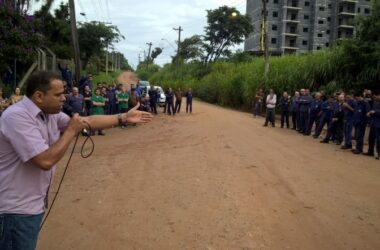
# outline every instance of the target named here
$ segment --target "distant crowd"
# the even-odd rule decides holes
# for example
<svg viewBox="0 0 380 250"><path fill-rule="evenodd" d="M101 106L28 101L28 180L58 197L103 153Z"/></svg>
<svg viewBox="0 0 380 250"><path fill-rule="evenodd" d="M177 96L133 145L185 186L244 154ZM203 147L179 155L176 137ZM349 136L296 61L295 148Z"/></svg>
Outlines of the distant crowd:
<svg viewBox="0 0 380 250"><path fill-rule="evenodd" d="M269 94L264 99L264 91L261 89L256 93L253 105L253 117L261 115L264 104L266 108L265 121L264 126L270 125L275 128L275 108L279 107L281 114L280 122L281 128L288 128L292 125L292 129L306 136L312 135L316 139L320 138L324 129L327 131L322 138L321 143L327 143L332 142L340 146L344 150L350 150L355 154L361 154L369 156L375 156L375 144L377 153L376 159L379 159L380 151L380 92L373 93L369 90L353 93L338 92L333 95L327 96L323 90L312 95L308 89L297 90L292 98L286 91L279 100L272 89L269 90ZM367 152L364 152L364 141L367 129L369 129L368 138L368 147ZM355 148L351 141L355 140ZM292 123L288 120L291 116Z"/></svg>
<svg viewBox="0 0 380 250"><path fill-rule="evenodd" d="M78 84L73 81L71 72L67 65L64 69L59 65L62 75L64 86L64 93L66 100L61 110L70 116L77 113L82 116L97 115L104 114L111 115L128 112L132 108L139 104L139 110L158 114L158 107L163 107L163 113L170 115L174 115L180 113L183 96L186 98L186 113L192 113L192 105L193 93L190 87L184 94L179 87L175 92L170 88L165 92L158 86L142 86L138 83L135 85L132 84L129 89L123 84L100 82L93 84L93 75L84 76ZM0 87L0 115L9 106L18 102L23 98L20 88L16 88L10 98L6 98L4 91ZM91 131L91 134L106 135L102 129L97 131ZM124 124L121 128L126 128L128 124Z"/></svg>

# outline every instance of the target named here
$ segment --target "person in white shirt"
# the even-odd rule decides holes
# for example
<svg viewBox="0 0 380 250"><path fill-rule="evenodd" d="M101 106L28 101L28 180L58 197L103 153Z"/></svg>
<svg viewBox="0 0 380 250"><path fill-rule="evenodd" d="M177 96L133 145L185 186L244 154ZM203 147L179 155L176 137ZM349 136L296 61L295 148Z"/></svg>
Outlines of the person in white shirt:
<svg viewBox="0 0 380 250"><path fill-rule="evenodd" d="M269 94L266 99L266 108L267 106L266 114L266 118L265 122L263 126L268 126L268 122L272 123L272 127L275 127L275 108L277 99L276 94L275 95L273 89L270 89Z"/></svg>

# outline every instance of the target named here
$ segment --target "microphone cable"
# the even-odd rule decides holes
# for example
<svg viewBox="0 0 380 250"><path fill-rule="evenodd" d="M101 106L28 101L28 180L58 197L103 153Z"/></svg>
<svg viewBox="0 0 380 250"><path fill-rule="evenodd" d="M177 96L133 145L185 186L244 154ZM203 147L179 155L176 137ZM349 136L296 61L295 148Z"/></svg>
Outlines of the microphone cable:
<svg viewBox="0 0 380 250"><path fill-rule="evenodd" d="M46 221L49 216L52 209L54 205L64 179L69 165L75 150L80 134L78 132L78 135L77 135L71 152L69 158L65 167L57 189L49 209L40 226L41 231ZM94 141L91 137L91 132L92 130L90 124L85 121L83 121L87 124L89 131L83 130L84 133L86 133L86 138L83 143L81 147L81 157L85 159L89 157L93 154L95 147ZM91 143L91 149L89 153L88 154L84 154L84 148L86 144L89 140Z"/></svg>

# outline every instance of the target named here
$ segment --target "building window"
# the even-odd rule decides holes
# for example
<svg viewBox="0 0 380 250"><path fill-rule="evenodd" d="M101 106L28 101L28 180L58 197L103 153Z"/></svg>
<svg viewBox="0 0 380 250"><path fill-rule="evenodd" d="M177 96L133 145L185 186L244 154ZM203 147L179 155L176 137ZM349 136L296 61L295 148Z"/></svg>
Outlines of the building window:
<svg viewBox="0 0 380 250"><path fill-rule="evenodd" d="M319 9L320 11L324 11L325 9L325 7L324 6L320 6Z"/></svg>
<svg viewBox="0 0 380 250"><path fill-rule="evenodd" d="M294 27L290 27L290 33L295 34L296 32L296 27L292 26Z"/></svg>
<svg viewBox="0 0 380 250"><path fill-rule="evenodd" d="M304 27L303 30L303 32L307 33L308 32L308 28L306 27Z"/></svg>
<svg viewBox="0 0 380 250"><path fill-rule="evenodd" d="M277 25L272 25L272 30L275 31L277 30Z"/></svg>
<svg viewBox="0 0 380 250"><path fill-rule="evenodd" d="M318 37L323 37L323 34L322 33L318 33Z"/></svg>
<svg viewBox="0 0 380 250"><path fill-rule="evenodd" d="M332 4L328 4L328 9L332 9Z"/></svg>
<svg viewBox="0 0 380 250"><path fill-rule="evenodd" d="M305 1L305 6L310 6L310 2L309 1Z"/></svg>
<svg viewBox="0 0 380 250"><path fill-rule="evenodd" d="M319 46L318 45L317 50L321 50L321 47Z"/></svg>
<svg viewBox="0 0 380 250"><path fill-rule="evenodd" d="M319 20L318 22L319 24L323 24L324 23L323 20Z"/></svg>
<svg viewBox="0 0 380 250"><path fill-rule="evenodd" d="M330 34L330 30L329 29L325 31L327 32L325 33Z"/></svg>
<svg viewBox="0 0 380 250"><path fill-rule="evenodd" d="M290 48L291 47L295 47L296 45L296 40L293 39L289 41Z"/></svg>
<svg viewBox="0 0 380 250"><path fill-rule="evenodd" d="M360 6L357 10L358 13L362 12L361 11Z"/></svg>
<svg viewBox="0 0 380 250"><path fill-rule="evenodd" d="M325 46L328 47L329 47L329 43L326 43Z"/></svg>
<svg viewBox="0 0 380 250"><path fill-rule="evenodd" d="M307 20L309 19L309 15L304 15L304 19Z"/></svg>
<svg viewBox="0 0 380 250"><path fill-rule="evenodd" d="M370 14L370 9L366 8L365 8L364 12L366 13L364 14Z"/></svg>
<svg viewBox="0 0 380 250"><path fill-rule="evenodd" d="M276 44L277 43L277 39L276 38L272 38L271 41L272 44Z"/></svg>
<svg viewBox="0 0 380 250"><path fill-rule="evenodd" d="M273 2L274 4L278 4L278 0L274 0Z"/></svg>
<svg viewBox="0 0 380 250"><path fill-rule="evenodd" d="M307 44L308 46L308 41L307 40L303 40L302 44L306 46Z"/></svg>
<svg viewBox="0 0 380 250"><path fill-rule="evenodd" d="M291 14L291 20L296 20L297 18L297 14Z"/></svg>
<svg viewBox="0 0 380 250"><path fill-rule="evenodd" d="M328 17L327 20L329 23L331 21L331 17Z"/></svg>
<svg viewBox="0 0 380 250"><path fill-rule="evenodd" d="M273 17L278 17L278 12L275 11L272 13Z"/></svg>

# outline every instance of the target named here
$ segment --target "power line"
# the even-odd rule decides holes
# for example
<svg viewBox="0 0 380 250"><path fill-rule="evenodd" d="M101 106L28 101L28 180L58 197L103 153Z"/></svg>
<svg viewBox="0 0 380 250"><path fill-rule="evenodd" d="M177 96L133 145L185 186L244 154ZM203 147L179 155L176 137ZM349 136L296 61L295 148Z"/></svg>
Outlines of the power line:
<svg viewBox="0 0 380 250"><path fill-rule="evenodd" d="M109 23L110 22L112 22L112 21L110 17L109 4L109 0L106 0L106 9Z"/></svg>
<svg viewBox="0 0 380 250"><path fill-rule="evenodd" d="M103 1L99 0L97 2L102 16L105 12L103 11L105 11L103 7L102 2ZM107 18L106 17L106 13L103 17L105 17L103 20L105 21Z"/></svg>
<svg viewBox="0 0 380 250"><path fill-rule="evenodd" d="M96 6L95 5L96 1L95 3L95 0L91 0L91 1L94 11L97 17L98 15L99 17L99 14Z"/></svg>

